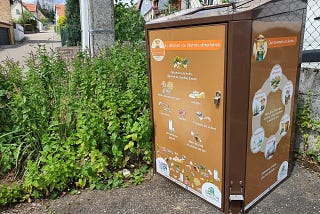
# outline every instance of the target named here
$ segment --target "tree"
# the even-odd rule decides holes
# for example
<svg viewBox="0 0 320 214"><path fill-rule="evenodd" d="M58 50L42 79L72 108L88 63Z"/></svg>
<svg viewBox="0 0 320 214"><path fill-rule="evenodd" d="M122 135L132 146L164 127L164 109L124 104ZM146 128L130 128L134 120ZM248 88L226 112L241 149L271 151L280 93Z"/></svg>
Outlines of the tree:
<svg viewBox="0 0 320 214"><path fill-rule="evenodd" d="M129 6L129 4L121 2L116 1L115 8L114 7L115 19L115 36L116 40L121 42L126 41L134 42L135 41L140 41L144 39L144 26L145 22L139 11L135 9L134 5Z"/></svg>
<svg viewBox="0 0 320 214"><path fill-rule="evenodd" d="M23 12L20 17L16 22L22 25L26 27L24 28L27 28L27 30L35 30L37 27L37 22L33 14L27 11L23 11ZM25 26L26 25L30 25L29 26Z"/></svg>
<svg viewBox="0 0 320 214"><path fill-rule="evenodd" d="M63 15L59 17L57 23L58 21L58 26L60 27L64 27L66 24L65 20L65 16Z"/></svg>
<svg viewBox="0 0 320 214"><path fill-rule="evenodd" d="M68 44L71 46L75 46L81 43L81 34L80 15L80 10L79 1L77 0L67 0L66 5L66 24L67 36Z"/></svg>
<svg viewBox="0 0 320 214"><path fill-rule="evenodd" d="M48 20L49 22L53 23L55 19L55 14L53 10L45 9L47 8L42 8L40 4L39 3L38 1L37 6L37 7L41 12Z"/></svg>

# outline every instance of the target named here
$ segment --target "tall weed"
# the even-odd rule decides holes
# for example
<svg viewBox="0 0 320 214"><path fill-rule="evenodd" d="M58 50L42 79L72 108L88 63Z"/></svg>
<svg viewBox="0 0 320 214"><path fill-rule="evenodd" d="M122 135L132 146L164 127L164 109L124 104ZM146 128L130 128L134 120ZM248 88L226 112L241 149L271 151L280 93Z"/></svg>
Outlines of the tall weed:
<svg viewBox="0 0 320 214"><path fill-rule="evenodd" d="M23 175L23 184L21 188L25 194L24 198L36 198L45 196L56 197L59 192L67 189L87 187L101 189L120 186L124 179L120 170L127 168L139 176L131 176L140 180L134 183L141 183L141 178L139 169L151 164L151 126L149 116L148 82L146 68L146 55L143 47L136 45L123 45L117 44L112 48L107 50L96 58L91 58L84 53L80 53L75 63L67 66L59 56L40 47L36 55L31 55L28 63L29 69L25 79L22 78L22 71L12 63L0 68L3 73L16 69L16 74L14 78L5 79L1 82L10 93L10 99L1 94L1 111L6 111L7 128L1 128L0 139L1 174L5 174L12 169L18 175Z"/></svg>

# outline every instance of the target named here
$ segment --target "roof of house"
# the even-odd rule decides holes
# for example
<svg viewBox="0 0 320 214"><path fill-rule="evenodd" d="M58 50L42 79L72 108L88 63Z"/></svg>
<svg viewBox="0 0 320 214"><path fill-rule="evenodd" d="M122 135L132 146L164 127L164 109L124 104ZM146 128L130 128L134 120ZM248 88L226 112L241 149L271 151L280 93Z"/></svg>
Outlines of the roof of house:
<svg viewBox="0 0 320 214"><path fill-rule="evenodd" d="M63 4L56 4L55 6L55 10L59 17L60 16L65 15L65 5Z"/></svg>
<svg viewBox="0 0 320 214"><path fill-rule="evenodd" d="M30 12L36 12L36 4L33 4L23 3L24 7Z"/></svg>

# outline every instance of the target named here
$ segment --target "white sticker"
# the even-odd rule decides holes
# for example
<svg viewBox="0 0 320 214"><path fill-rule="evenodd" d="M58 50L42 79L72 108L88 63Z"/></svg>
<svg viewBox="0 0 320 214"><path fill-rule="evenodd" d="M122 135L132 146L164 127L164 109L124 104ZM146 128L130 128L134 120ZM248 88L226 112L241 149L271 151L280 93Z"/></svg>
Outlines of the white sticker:
<svg viewBox="0 0 320 214"><path fill-rule="evenodd" d="M257 93L256 91L253 101L252 106L252 110L253 116L260 116L264 111L266 107L267 103L267 97L264 91L260 90Z"/></svg>
<svg viewBox="0 0 320 214"><path fill-rule="evenodd" d="M264 154L266 159L271 159L273 156L276 150L277 143L276 138L277 137L274 136L270 137L266 144L265 150Z"/></svg>
<svg viewBox="0 0 320 214"><path fill-rule="evenodd" d="M282 180L286 178L288 173L288 162L286 161L284 161L281 165L278 172L278 181Z"/></svg>
<svg viewBox="0 0 320 214"><path fill-rule="evenodd" d="M250 148L252 153L258 153L262 146L264 141L265 134L264 129L260 127L261 128L256 129L253 134L251 138Z"/></svg>
<svg viewBox="0 0 320 214"><path fill-rule="evenodd" d="M281 66L277 64L278 65L273 66L273 67L270 74L269 80L271 89L273 92L277 91L281 83L282 71L282 70Z"/></svg>
<svg viewBox="0 0 320 214"><path fill-rule="evenodd" d="M280 135L282 136L286 135L288 130L289 130L290 126L290 116L287 114L285 114L282 118L280 122L280 128L279 126L280 131Z"/></svg>
<svg viewBox="0 0 320 214"><path fill-rule="evenodd" d="M291 81L288 81L285 85L282 91L282 102L284 105L288 105L291 101L292 99L293 89L293 85Z"/></svg>
<svg viewBox="0 0 320 214"><path fill-rule="evenodd" d="M202 185L202 194L206 200L207 200L216 206L220 208L221 208L221 193L217 186L214 185L214 184L207 182Z"/></svg>
<svg viewBox="0 0 320 214"><path fill-rule="evenodd" d="M156 161L156 168L157 172L164 175L169 176L170 172L169 167L166 161L162 158L157 158Z"/></svg>
<svg viewBox="0 0 320 214"><path fill-rule="evenodd" d="M153 41L151 45L151 54L154 60L158 61L162 61L165 56L165 46L162 40L160 39L157 39L153 40Z"/></svg>

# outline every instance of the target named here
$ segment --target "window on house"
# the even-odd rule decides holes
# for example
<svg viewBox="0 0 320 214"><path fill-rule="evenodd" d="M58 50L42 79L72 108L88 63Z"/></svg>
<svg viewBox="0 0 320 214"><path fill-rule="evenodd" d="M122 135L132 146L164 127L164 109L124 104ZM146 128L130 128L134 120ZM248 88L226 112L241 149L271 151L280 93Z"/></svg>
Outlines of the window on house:
<svg viewBox="0 0 320 214"><path fill-rule="evenodd" d="M16 9L16 15L20 15L20 10L18 9Z"/></svg>
<svg viewBox="0 0 320 214"><path fill-rule="evenodd" d="M206 5L212 5L217 4L217 1L211 0L205 0L204 3Z"/></svg>

